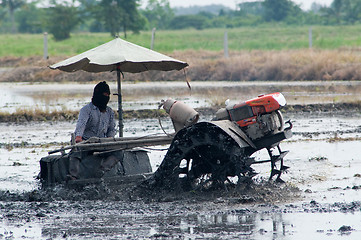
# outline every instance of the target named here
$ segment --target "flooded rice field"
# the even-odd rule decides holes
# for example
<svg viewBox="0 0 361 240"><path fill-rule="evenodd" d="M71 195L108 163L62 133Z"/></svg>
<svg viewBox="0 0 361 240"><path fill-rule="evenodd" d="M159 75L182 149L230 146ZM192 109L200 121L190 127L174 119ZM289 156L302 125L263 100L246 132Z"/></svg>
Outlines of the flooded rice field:
<svg viewBox="0 0 361 240"><path fill-rule="evenodd" d="M342 102L353 102L361 100L361 82L357 81L307 81L303 82L190 82L191 89L188 88L186 82L157 82L135 83L122 83L123 106L123 110L149 109L155 109L161 99L166 99L170 97L179 100L181 100L195 108L204 107L208 107L215 104L223 104L226 99L236 102L243 101L253 98L261 94L265 94L275 92L282 92L285 96L289 104L333 103ZM2 112L13 112L17 110L30 109L38 109L51 111L58 110L77 110L85 104L89 102L95 83L86 84L70 83L66 84L54 83L0 83L3 93L0 97L0 108ZM110 106L117 110L117 97L112 95ZM116 93L116 85L115 81L108 81L112 93Z"/></svg>
<svg viewBox="0 0 361 240"><path fill-rule="evenodd" d="M61 186L49 191L54 194L54 198L43 197L41 187L36 177L39 171L39 160L53 150L69 143L71 134L75 127L75 122L48 122L0 123L0 239L266 239L361 239L361 113L333 112L327 114L317 113L284 113L285 119L292 119L294 136L281 144L282 149L291 151L285 158L285 164L291 168L282 177L286 184L267 183L270 167L267 163L255 166L255 170L259 173L255 178L255 182L251 187L254 191L244 190L244 194L216 193L208 193L201 197L188 192L186 197L182 196L155 199L139 198L125 199L120 192L118 197L109 189L105 187L83 189L83 192L73 191L63 199L58 197L64 190ZM56 86L52 84L32 85L14 85L8 84L9 91L1 97L2 111L12 111L25 106L54 109L63 106L76 109L88 101L93 85L62 85ZM197 84L192 85L194 92L190 96L184 82L171 86L180 91L149 93L156 90L146 84L150 91L141 95L137 88L130 84L123 87L138 96L142 96L137 100L134 96L124 95L129 108L157 108L157 102L162 98L172 97L184 100L194 107L211 105L215 101L224 101L223 90L196 93ZM291 84L287 85L286 98L290 103L323 102L330 102L348 98L361 98L356 93L358 83L351 83L355 92L333 91L319 83L306 83L303 88L295 82L293 90ZM142 136L154 134L163 134L157 119L126 119L124 136ZM230 89L238 89L240 94L235 90L226 97L232 100L245 100L258 94L243 92L241 84L226 83ZM157 169L165 154L165 146L159 146L158 149L148 149L153 171ZM270 90L286 90L286 86L275 84L272 89L265 83L254 83L254 92L268 93ZM163 126L167 132L172 132L170 119L162 119ZM253 155L258 160L267 158L267 151L262 151ZM201 121L209 120L214 116L202 115ZM333 89L341 89L346 86L341 84ZM305 89L313 84L308 95ZM155 85L162 89L163 84ZM212 95L212 100L206 99ZM218 96L212 92L219 92Z"/></svg>

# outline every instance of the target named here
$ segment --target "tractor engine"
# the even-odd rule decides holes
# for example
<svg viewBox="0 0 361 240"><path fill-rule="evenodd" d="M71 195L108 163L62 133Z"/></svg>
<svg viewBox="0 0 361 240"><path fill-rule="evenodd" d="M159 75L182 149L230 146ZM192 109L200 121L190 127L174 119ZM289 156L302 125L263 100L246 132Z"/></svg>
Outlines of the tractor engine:
<svg viewBox="0 0 361 240"><path fill-rule="evenodd" d="M261 95L256 98L249 100L223 108L217 111L215 120L229 120L237 123L250 139L254 140L283 131L284 127L284 122L283 117L280 111L280 108L286 105L286 101L283 95L279 92L265 95Z"/></svg>
<svg viewBox="0 0 361 240"><path fill-rule="evenodd" d="M288 151L281 151L280 142L292 136L292 124L290 120L286 122L290 126L284 127L285 123L280 110L287 103L282 93L276 93L261 95L256 98L232 105L226 103L226 108L220 109L212 121L198 122L198 113L191 108L180 102L170 99L162 102L163 107L170 116L173 122L176 131L171 144L161 164L150 181L153 186L160 186L169 189L204 189L215 187L225 187L225 184L242 183L247 183L257 174L251 166L255 164L271 163L271 170L270 179L276 177L276 182L284 182L279 176L289 168L283 164L284 158ZM251 155L262 149L266 149L269 155L269 159L263 160L257 160Z"/></svg>

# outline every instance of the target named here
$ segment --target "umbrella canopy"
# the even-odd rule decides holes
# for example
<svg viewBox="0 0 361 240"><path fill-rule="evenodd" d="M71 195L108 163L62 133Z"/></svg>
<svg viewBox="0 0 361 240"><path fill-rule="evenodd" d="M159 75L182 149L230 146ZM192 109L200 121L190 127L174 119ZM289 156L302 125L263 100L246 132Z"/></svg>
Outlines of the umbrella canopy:
<svg viewBox="0 0 361 240"><path fill-rule="evenodd" d="M117 71L117 78L119 125L119 136L123 138L122 98L121 91L120 73L123 72L137 73L150 70L158 70L162 71L181 70L189 65L186 63L151 50L132 43L128 42L117 37L113 40L99 46L50 66L48 67L53 70L57 69L68 72L72 72L82 70L89 72L94 72Z"/></svg>
<svg viewBox="0 0 361 240"><path fill-rule="evenodd" d="M114 40L67 59L53 65L49 66L52 69L59 69L68 72L73 72L78 70L82 70L90 72L101 72L117 70L117 63L121 72L137 73L150 70L170 71L171 70L180 70L189 65L185 62L183 62L154 51L126 41L116 37Z"/></svg>

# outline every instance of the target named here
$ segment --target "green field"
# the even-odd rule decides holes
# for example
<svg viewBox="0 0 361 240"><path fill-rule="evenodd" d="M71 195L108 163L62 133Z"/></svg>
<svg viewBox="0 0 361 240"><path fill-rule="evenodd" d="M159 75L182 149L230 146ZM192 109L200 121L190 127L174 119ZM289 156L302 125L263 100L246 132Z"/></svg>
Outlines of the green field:
<svg viewBox="0 0 361 240"><path fill-rule="evenodd" d="M216 29L196 30L192 29L173 31L156 31L154 50L165 53L169 53L174 51L193 50L202 50L219 51L223 49L223 40L224 32L228 31L229 50L277 50L300 49L308 48L308 37L309 26L282 26L269 25L265 26L237 28L235 29ZM361 34L361 25L355 25L353 26L312 26L313 36L313 48L320 49L357 48L361 45ZM48 46L49 56L69 56L74 55L111 40L112 38L109 33L74 33L69 40L55 42L50 34L48 38ZM2 34L0 37L0 57L13 56L20 57L39 56L43 55L43 34ZM128 33L128 37L126 40L148 48L150 47L151 32L142 32L139 34L134 34Z"/></svg>

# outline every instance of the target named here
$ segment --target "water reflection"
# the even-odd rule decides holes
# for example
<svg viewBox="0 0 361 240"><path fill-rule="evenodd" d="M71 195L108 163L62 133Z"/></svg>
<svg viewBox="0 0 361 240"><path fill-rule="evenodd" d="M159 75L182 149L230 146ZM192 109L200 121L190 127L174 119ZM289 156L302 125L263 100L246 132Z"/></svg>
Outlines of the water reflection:
<svg viewBox="0 0 361 240"><path fill-rule="evenodd" d="M360 211L349 213L334 211L327 213L315 212L311 214L303 211L282 211L270 206L269 208L255 207L250 211L239 213L207 214L203 213L177 214L159 211L152 214L137 214L133 212L147 212L147 205L143 205L138 210L125 212L121 208L123 203L112 202L113 208L109 210L105 201L103 211L89 206L90 202L88 204L63 202L57 208L50 204L48 210L41 212L42 205L37 203L37 214L33 215L32 210L27 210L26 203L20 203L16 205L17 210L13 213L3 214L1 218L0 238L11 239L133 239L238 239L260 239L265 240L288 239L340 239L343 235L350 239L361 239L361 230L359 224L361 215ZM340 226L350 226L351 231L339 232ZM12 204L1 204L1 208L14 208ZM176 208L180 208L179 203L171 203ZM92 203L96 206L103 203Z"/></svg>
<svg viewBox="0 0 361 240"><path fill-rule="evenodd" d="M277 213L261 214L253 212L238 214L195 214L183 216L115 216L97 216L92 219L72 217L55 219L52 223L42 227L41 232L42 237L46 238L49 237L54 238L67 236L71 237L92 238L124 238L136 239L152 238L159 239L283 239L291 234L290 225L283 220L282 213Z"/></svg>

